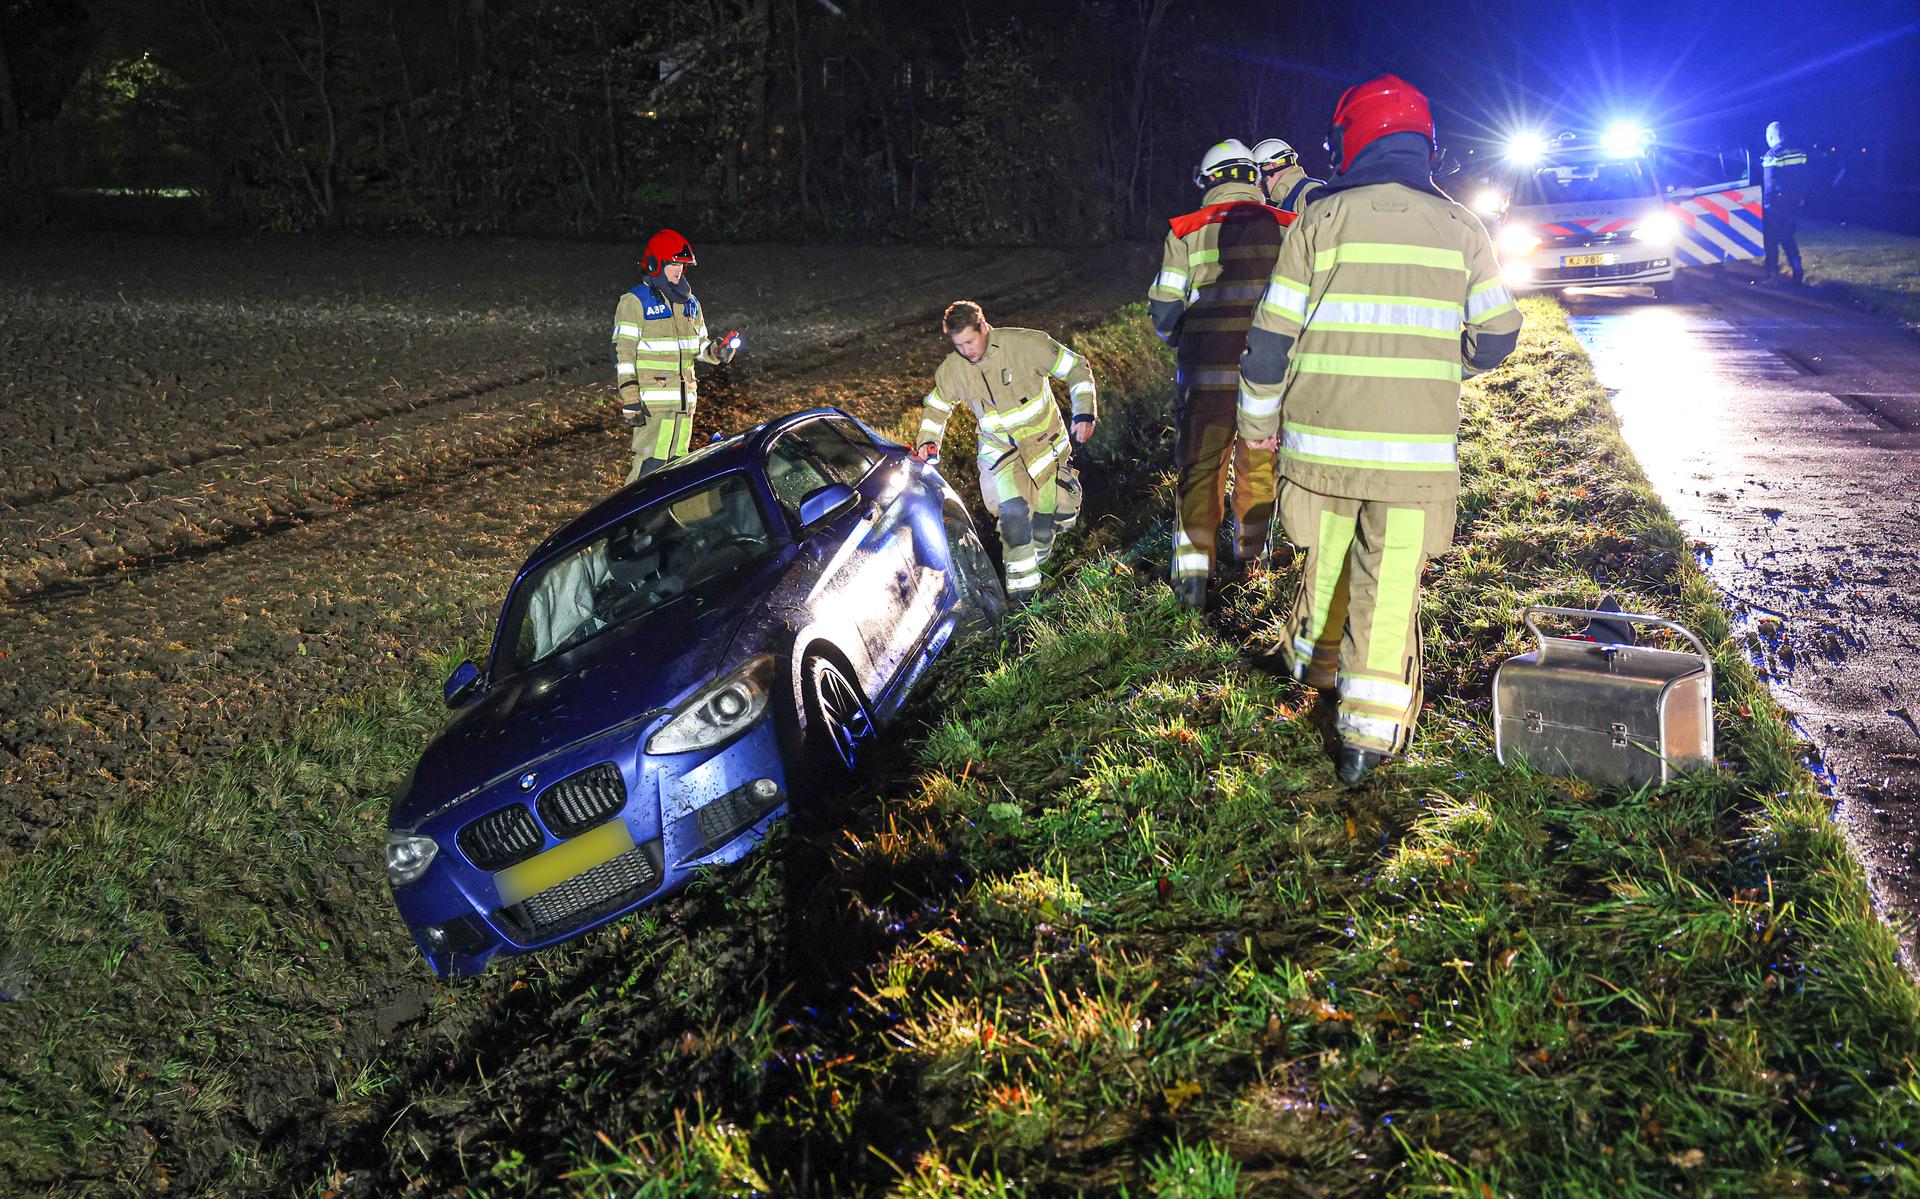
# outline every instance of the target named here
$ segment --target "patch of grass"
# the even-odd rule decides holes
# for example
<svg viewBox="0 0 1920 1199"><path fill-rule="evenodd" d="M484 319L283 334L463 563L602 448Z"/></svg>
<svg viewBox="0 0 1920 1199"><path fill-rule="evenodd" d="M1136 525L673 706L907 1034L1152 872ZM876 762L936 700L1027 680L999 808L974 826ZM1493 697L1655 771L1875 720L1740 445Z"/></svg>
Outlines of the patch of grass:
<svg viewBox="0 0 1920 1199"><path fill-rule="evenodd" d="M104 813L51 838L42 854L0 862L0 909L6 943L27 948L32 980L20 1001L0 1006L0 1034L17 1050L0 1096L0 1176L9 1192L57 1183L111 1190L164 1188L175 1171L221 1171L230 1145L272 1146L276 1132L303 1115L302 1092L329 1095L348 1109L379 1095L392 1081L379 1065L345 1043L339 1012L380 1002L370 982L411 976L424 991L411 940L392 911L381 855L387 793L444 718L434 682L461 654L424 660L417 676L346 699L281 740L253 745L204 776L157 788L150 802Z"/></svg>
<svg viewBox="0 0 1920 1199"><path fill-rule="evenodd" d="M1838 293L1863 309L1893 317L1909 328L1920 327L1920 238L1861 226L1823 222L1805 222L1798 233L1805 269L1816 287Z"/></svg>

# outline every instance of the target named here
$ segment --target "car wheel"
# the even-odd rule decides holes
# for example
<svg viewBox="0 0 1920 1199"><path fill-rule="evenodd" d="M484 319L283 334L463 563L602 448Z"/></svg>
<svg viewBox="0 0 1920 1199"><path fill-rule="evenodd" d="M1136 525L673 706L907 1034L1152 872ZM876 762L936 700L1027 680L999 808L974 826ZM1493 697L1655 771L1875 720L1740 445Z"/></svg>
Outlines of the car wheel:
<svg viewBox="0 0 1920 1199"><path fill-rule="evenodd" d="M1001 580L976 532L965 522L949 516L946 526L949 549L961 605L967 610L967 623L980 628L996 627L1008 610L1008 602Z"/></svg>
<svg viewBox="0 0 1920 1199"><path fill-rule="evenodd" d="M845 781L855 773L865 745L875 736L875 721L857 683L839 663L824 653L814 653L805 662L802 681L806 711L805 749L810 771L818 781Z"/></svg>

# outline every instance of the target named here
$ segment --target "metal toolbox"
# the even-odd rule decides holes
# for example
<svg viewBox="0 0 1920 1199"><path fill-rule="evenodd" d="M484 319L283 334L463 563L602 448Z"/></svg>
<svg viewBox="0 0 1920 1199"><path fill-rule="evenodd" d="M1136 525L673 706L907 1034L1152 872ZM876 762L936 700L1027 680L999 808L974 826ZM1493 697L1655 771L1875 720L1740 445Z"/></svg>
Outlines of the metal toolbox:
<svg viewBox="0 0 1920 1199"><path fill-rule="evenodd" d="M1667 782L1678 771L1713 763L1712 664L1699 637L1674 622L1648 615L1535 605L1528 608L1523 621L1538 643L1536 650L1508 659L1497 668L1492 685L1496 756L1502 764L1521 757L1536 769L1629 788ZM1535 620L1543 616L1625 621L1668 627L1692 645L1693 653L1543 634Z"/></svg>

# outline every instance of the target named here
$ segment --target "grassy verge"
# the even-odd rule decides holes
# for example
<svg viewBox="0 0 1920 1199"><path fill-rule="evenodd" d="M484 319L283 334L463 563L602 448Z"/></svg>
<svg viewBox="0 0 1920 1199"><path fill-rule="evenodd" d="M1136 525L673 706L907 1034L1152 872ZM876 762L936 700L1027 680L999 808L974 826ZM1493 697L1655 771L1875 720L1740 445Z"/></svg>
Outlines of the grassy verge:
<svg viewBox="0 0 1920 1199"><path fill-rule="evenodd" d="M1866 310L1893 317L1909 328L1920 327L1920 238L1858 226L1811 221L1802 226L1799 236L1805 269L1817 287L1837 293Z"/></svg>
<svg viewBox="0 0 1920 1199"><path fill-rule="evenodd" d="M829 881L804 896L825 910L870 914L881 930L843 1004L790 1009L760 1042L724 1036L741 1080L641 1121L625 1106L597 1114L603 1140L574 1153L571 1185L586 1195L886 1190L895 1195L1140 1194L1666 1195L1911 1192L1920 1122L1920 1002L1776 710L1754 678L1719 603L1618 438L1600 390L1553 304L1534 301L1523 348L1511 367L1470 388L1462 548L1436 565L1427 610L1435 700L1409 759L1360 792L1334 787L1306 691L1261 667L1295 579L1276 575L1243 590L1213 624L1182 614L1158 582L1165 536L1097 533L1001 651L980 651L949 682L913 782L889 787L879 816L846 834ZM1490 667L1517 647L1522 604L1594 598L1600 577L1627 601L1684 619L1715 647L1723 768L1655 792L1620 796L1495 766L1484 707ZM885 1165L862 1173L848 1140Z"/></svg>

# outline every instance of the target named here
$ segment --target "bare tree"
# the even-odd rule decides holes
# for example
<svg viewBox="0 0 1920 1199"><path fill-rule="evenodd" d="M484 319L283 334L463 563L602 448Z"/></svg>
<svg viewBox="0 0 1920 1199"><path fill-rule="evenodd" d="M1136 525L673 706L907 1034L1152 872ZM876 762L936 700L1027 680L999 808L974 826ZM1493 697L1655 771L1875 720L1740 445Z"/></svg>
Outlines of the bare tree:
<svg viewBox="0 0 1920 1199"><path fill-rule="evenodd" d="M1132 87L1127 110L1127 142L1130 148L1124 186L1117 198L1117 208L1128 231L1137 228L1142 215L1139 194L1142 168L1145 161L1149 130L1148 111L1148 81L1156 43L1172 0L1134 0L1134 16L1139 35L1132 79Z"/></svg>

